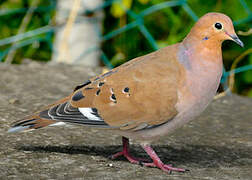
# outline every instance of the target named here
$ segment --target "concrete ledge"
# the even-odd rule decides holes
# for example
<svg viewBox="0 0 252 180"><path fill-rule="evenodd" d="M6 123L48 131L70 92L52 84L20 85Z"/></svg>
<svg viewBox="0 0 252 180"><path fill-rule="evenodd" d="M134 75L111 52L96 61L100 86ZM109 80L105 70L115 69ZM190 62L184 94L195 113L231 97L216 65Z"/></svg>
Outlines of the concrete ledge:
<svg viewBox="0 0 252 180"><path fill-rule="evenodd" d="M58 65L51 66L33 63L26 65L0 65L0 138L0 179L109 179L172 179L176 180L181 179L225 179L230 180L235 179L250 180L252 176L252 99L234 95L224 97L213 102L200 117L177 131L169 137L164 137L153 146L164 162L173 164L178 167L191 169L189 173L182 174L176 173L169 175L164 173L158 169L142 167L137 165L132 165L122 158L113 161L106 158L111 154L121 149L121 138L109 132L78 126L46 128L28 133L8 134L6 132L11 123L70 93L75 86L83 82L100 71L99 69ZM141 157L147 156L138 145L132 145L132 154Z"/></svg>

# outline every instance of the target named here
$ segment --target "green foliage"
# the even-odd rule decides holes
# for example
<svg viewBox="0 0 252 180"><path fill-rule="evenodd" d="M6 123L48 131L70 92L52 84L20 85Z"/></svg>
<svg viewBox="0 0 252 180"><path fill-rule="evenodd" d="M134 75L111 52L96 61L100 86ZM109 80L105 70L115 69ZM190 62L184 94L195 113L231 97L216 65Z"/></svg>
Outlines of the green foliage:
<svg viewBox="0 0 252 180"><path fill-rule="evenodd" d="M0 16L0 39L1 39L16 35L21 24L22 20L31 4L32 0L19 0L21 1L13 0L5 0L0 2L0 8L2 11L5 10L7 11ZM51 57L51 53L52 51L50 47L53 39L53 34L43 34L34 38L42 39L42 41L36 40L31 44L18 49L15 56L13 63L21 63L22 59L27 58L34 59L42 61L49 61ZM26 32L49 24L55 12L55 0L40 0L38 6L38 7L32 15L32 18L25 30ZM9 44L4 46L0 46L0 51L4 52L10 48L12 44ZM18 43L22 43L22 41Z"/></svg>

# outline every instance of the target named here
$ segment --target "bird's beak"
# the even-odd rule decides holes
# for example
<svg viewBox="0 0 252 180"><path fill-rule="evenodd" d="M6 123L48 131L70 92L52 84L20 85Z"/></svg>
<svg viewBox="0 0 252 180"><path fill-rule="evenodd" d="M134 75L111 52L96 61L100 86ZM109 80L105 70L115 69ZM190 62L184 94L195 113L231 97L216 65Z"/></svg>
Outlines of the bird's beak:
<svg viewBox="0 0 252 180"><path fill-rule="evenodd" d="M239 39L237 35L228 35L231 37L231 41L232 40L242 47L244 47L244 46L243 42Z"/></svg>
<svg viewBox="0 0 252 180"><path fill-rule="evenodd" d="M226 35L228 35L230 39L231 40L235 42L242 47L244 47L244 44L243 43L238 37L235 33L232 35L230 34L226 31L224 31Z"/></svg>

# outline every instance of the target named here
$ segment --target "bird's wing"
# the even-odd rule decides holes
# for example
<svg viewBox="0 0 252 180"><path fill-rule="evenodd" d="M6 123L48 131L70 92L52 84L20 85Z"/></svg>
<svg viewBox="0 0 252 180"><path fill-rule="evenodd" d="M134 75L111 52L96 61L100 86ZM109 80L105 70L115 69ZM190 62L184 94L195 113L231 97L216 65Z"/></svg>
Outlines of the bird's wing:
<svg viewBox="0 0 252 180"><path fill-rule="evenodd" d="M159 125L164 123L171 119L177 114L176 105L178 99L177 94L177 90L181 73L180 66L177 60L176 53L169 53L169 49L162 49L153 53L135 59L99 76L95 77L76 87L74 93L62 100L50 106L43 111L36 114L36 116L43 120L52 120L54 123L59 121L67 123L71 123L87 125L99 127L118 128L122 130L138 130ZM35 123L26 120L28 124Z"/></svg>
<svg viewBox="0 0 252 180"><path fill-rule="evenodd" d="M130 130L137 130L162 124L171 119L177 114L176 105L178 99L177 94L178 85L181 72L180 66L176 59L176 55L167 55L168 51L164 49L136 59L132 62L125 64L91 80L91 83L79 89L73 94L69 103L73 107L78 108L79 111L93 122L98 123L98 125L103 121L107 126ZM97 116L92 120L93 113Z"/></svg>

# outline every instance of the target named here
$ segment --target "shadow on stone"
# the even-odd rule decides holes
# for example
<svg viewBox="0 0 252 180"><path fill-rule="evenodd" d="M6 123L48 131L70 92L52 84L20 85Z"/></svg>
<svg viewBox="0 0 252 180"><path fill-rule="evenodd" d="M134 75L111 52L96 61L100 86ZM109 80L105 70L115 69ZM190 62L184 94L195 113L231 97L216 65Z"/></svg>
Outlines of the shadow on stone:
<svg viewBox="0 0 252 180"><path fill-rule="evenodd" d="M217 146L195 145L186 145L185 147L178 149L168 146L153 146L159 156L166 164L171 162L177 165L185 165L187 166L191 164L195 167L199 168L203 167L214 168L221 166L228 167L237 167L245 165L252 165L251 161L250 161L252 157L251 153L251 149L246 146L237 145L235 148L230 148L223 146ZM32 146L34 145L24 146L23 145L15 148L20 151L30 151L44 153L53 153L51 152L70 154L81 154L97 156L102 156L108 158L112 154L117 152L121 150L121 146L84 146L86 145L78 146L72 146L68 145L64 146ZM131 146L131 152L133 156L140 157L148 157L141 148L137 146ZM127 161L123 158L118 158L118 160Z"/></svg>

